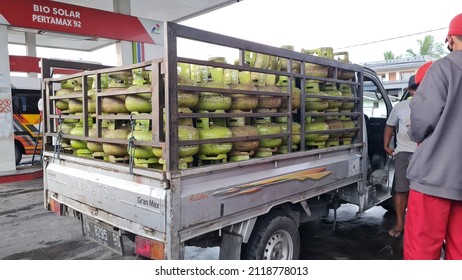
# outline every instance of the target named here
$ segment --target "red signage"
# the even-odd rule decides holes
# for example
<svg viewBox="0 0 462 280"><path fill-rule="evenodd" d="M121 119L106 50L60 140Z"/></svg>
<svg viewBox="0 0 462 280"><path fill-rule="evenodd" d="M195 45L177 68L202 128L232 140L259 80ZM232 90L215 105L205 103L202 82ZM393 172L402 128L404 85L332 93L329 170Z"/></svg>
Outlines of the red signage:
<svg viewBox="0 0 462 280"><path fill-rule="evenodd" d="M35 57L25 56L16 56L10 55L9 57L10 71L15 72L24 72L41 73L39 64L40 60L40 59Z"/></svg>
<svg viewBox="0 0 462 280"><path fill-rule="evenodd" d="M19 27L50 31L113 39L162 45L163 36L162 23L158 21L143 19L127 15L110 12L52 1L40 0L24 0L6 1L2 0L0 3L0 24L4 24Z"/></svg>
<svg viewBox="0 0 462 280"><path fill-rule="evenodd" d="M10 71L13 72L22 72L41 73L40 62L42 58L27 56L19 56L9 55ZM72 74L77 73L82 71L80 70L64 69L54 69L54 74Z"/></svg>

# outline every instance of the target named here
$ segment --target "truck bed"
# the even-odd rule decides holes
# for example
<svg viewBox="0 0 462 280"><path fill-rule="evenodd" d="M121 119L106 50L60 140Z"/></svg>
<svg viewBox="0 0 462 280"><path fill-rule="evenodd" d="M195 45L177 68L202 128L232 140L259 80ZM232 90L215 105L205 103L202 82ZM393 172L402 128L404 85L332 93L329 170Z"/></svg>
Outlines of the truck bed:
<svg viewBox="0 0 462 280"><path fill-rule="evenodd" d="M268 212L273 206L287 202L295 203L362 181L360 164L361 154L355 150L356 145L325 149L321 151L308 151L303 154L277 156L269 160L262 159L257 162L232 163L224 170L210 170L205 173L193 172L189 170L183 171L168 180L157 173L146 172L142 175L129 175L127 167L100 162L72 157L61 156L60 160L53 161L50 156L45 168L45 183L47 192L57 200L84 214L143 236L163 240L170 223L179 223L179 234L182 242L210 231L219 229ZM178 212L178 221L166 220L168 209Z"/></svg>

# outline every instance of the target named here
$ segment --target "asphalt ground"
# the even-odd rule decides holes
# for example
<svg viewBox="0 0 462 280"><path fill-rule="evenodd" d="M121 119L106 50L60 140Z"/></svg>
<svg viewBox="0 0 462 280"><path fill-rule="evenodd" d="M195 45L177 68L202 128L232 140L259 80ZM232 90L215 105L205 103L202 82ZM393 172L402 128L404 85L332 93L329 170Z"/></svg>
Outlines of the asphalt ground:
<svg viewBox="0 0 462 280"><path fill-rule="evenodd" d="M0 184L0 231L2 235L0 242L0 259L7 260L33 259L46 260L67 260L84 259L88 260L99 259L107 260L128 259L137 259L132 248L126 251L127 256L122 256L88 238L83 236L80 222L76 219L71 217L60 217L45 209L43 202L43 178ZM358 216L356 206L348 204L342 206L337 210L336 219L332 209L329 216L317 221L307 223L300 226L301 246L300 259L305 260L397 260L402 259L402 238L396 239L389 237L388 230L393 226L395 219L394 214L387 211L381 207L375 207ZM208 250L187 248L187 259L214 259L218 257L218 248L212 248ZM125 244L131 244L127 239Z"/></svg>

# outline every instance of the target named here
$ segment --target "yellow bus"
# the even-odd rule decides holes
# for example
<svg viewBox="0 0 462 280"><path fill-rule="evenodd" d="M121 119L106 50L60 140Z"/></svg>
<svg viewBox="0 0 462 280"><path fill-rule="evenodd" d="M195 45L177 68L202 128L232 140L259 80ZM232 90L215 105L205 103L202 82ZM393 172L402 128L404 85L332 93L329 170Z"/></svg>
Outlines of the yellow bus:
<svg viewBox="0 0 462 280"><path fill-rule="evenodd" d="M41 90L22 89L12 88L13 118L14 130L15 152L15 156L16 166L20 163L23 155L33 155L34 153L38 156L41 152L41 135L40 131L41 115L38 106L38 102L41 97Z"/></svg>

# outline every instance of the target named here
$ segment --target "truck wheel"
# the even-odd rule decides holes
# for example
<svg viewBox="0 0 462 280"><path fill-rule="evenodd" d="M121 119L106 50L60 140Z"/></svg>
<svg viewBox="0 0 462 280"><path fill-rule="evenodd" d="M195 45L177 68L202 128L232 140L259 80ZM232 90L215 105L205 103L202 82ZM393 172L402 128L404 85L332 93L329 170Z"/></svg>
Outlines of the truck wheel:
<svg viewBox="0 0 462 280"><path fill-rule="evenodd" d="M256 223L253 231L247 243L243 245L241 256L241 259L246 260L293 260L298 259L300 250L300 238L298 228L293 220L283 212L279 211L275 211L259 218Z"/></svg>
<svg viewBox="0 0 462 280"><path fill-rule="evenodd" d="M20 162L22 158L22 151L21 147L17 144L15 144L15 160L16 166L19 165Z"/></svg>

